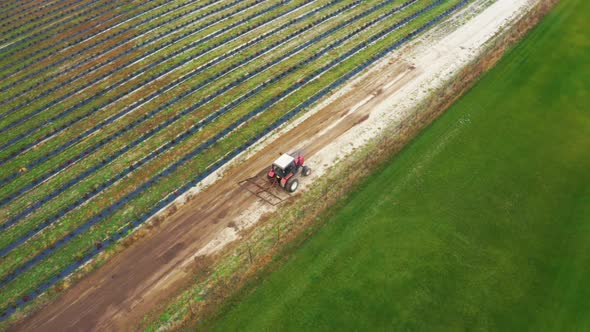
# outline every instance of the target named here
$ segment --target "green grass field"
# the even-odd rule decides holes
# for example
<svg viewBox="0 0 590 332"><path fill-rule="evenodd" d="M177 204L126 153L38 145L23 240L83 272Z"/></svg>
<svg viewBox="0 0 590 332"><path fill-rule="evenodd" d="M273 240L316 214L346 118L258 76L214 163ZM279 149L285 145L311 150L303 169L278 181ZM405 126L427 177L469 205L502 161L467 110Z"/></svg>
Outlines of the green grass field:
<svg viewBox="0 0 590 332"><path fill-rule="evenodd" d="M467 94L380 171L343 200L341 209L331 212L327 223L279 268L225 307L220 317L209 326L217 330L401 330L590 331L590 156L590 40L588 36L590 3L582 0L563 1L537 27Z"/></svg>

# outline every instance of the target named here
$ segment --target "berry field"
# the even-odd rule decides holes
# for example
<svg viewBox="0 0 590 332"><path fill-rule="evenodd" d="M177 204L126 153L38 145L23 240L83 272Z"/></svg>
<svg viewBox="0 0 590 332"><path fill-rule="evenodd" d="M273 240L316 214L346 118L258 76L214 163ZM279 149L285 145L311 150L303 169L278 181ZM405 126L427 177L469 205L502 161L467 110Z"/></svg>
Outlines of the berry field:
<svg viewBox="0 0 590 332"><path fill-rule="evenodd" d="M168 204L276 128L294 118L373 63L466 4L468 0L329 0L87 1L50 0L13 2L4 0L0 2L0 256L0 319L4 320L150 218Z"/></svg>

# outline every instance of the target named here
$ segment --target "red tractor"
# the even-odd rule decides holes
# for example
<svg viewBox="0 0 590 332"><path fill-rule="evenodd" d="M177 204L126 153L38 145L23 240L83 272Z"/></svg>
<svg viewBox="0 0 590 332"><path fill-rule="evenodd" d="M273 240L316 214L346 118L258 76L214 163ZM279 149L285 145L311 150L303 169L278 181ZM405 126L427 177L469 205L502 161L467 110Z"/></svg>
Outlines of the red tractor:
<svg viewBox="0 0 590 332"><path fill-rule="evenodd" d="M267 175L270 181L277 181L280 187L281 187L289 192L294 192L297 190L299 183L299 175L307 176L311 174L311 169L304 165L304 156L298 153L296 157L289 154L282 154L272 165Z"/></svg>

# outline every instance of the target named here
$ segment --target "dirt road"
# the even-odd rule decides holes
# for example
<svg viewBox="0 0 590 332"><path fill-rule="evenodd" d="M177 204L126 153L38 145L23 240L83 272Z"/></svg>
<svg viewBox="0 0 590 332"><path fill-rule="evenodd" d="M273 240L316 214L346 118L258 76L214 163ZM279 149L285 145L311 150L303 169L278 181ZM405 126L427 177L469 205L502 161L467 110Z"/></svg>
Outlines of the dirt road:
<svg viewBox="0 0 590 332"><path fill-rule="evenodd" d="M327 105L284 134L271 144L257 152L242 166L233 168L213 185L198 194L186 205L155 229L122 252L116 255L100 268L89 274L54 301L23 322L12 327L13 330L32 331L91 331L130 330L149 312L165 299L191 281L192 273L186 267L185 262L212 240L248 207L257 202L257 198L237 183L242 180L256 175L267 168L280 152L287 152L282 147L303 148L312 167L314 166L314 156L361 124L369 120L379 124L385 101L407 89L415 90L432 78L424 75L428 66L417 61L388 59L378 70L355 82L348 92L340 95ZM463 32L463 38L450 45L448 39L442 52L450 56L448 61L453 60L456 51L466 47L465 40L473 41L475 24ZM499 3L512 4L525 1L499 0ZM480 29L490 29L490 24L484 23ZM391 112L391 102L386 105ZM443 62L435 66L446 66Z"/></svg>

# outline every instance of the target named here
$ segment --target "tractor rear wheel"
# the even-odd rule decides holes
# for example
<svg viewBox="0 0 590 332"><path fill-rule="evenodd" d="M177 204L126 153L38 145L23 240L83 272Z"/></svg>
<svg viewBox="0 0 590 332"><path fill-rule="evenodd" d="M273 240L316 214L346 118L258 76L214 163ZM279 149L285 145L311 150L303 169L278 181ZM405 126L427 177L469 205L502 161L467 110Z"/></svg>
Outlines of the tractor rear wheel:
<svg viewBox="0 0 590 332"><path fill-rule="evenodd" d="M311 168L310 168L307 166L303 166L302 173L305 176L309 176L311 173Z"/></svg>
<svg viewBox="0 0 590 332"><path fill-rule="evenodd" d="M288 180L286 184L286 189L291 193L296 191L298 187L298 179L294 178L292 178Z"/></svg>

